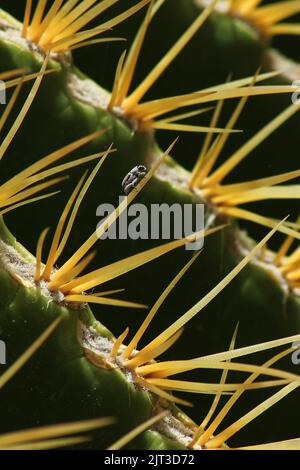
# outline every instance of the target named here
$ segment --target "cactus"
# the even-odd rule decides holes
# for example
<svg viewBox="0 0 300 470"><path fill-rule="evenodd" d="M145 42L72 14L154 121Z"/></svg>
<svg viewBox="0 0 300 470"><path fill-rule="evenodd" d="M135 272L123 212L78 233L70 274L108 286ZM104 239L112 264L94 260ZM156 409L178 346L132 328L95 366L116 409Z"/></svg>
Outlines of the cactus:
<svg viewBox="0 0 300 470"><path fill-rule="evenodd" d="M4 448L27 446L37 448L68 446L87 448L187 449L250 447L274 439L273 448L299 448L295 415L299 375L290 358L297 350L296 344L270 358L266 350L299 341L299 258L299 220L283 218L291 211L291 200L299 200L299 185L289 183L300 176L289 157L282 159L276 137L280 127L285 150L296 135L299 104L289 103L293 88L290 75L275 68L282 63L269 45L271 35L285 33L297 34L298 27L277 23L280 19L297 12L297 2L282 2L266 8L255 2L229 2L228 10L219 10L220 2L144 0L119 4L118 0L50 2L38 1L35 7L27 0L22 24L4 11L0 12L0 61L2 78L13 91L1 118L0 130L5 133L0 149L3 180L0 197L1 233L1 270L0 333L10 352L1 390L1 429ZM148 240L101 240L108 250L91 251L110 228L119 220L134 200L149 207L153 204L205 205L205 229L168 243ZM104 41L113 49L123 37L111 35L110 29L119 25L131 36L130 18L138 13L144 15L127 54L123 53L116 65L114 57L104 65L116 70L110 93L75 67L72 52L84 47L102 50ZM149 73L145 63L144 78L136 85L144 48L157 43L147 40L148 29L162 38L171 9L175 18L169 36L173 43ZM106 220L96 228L95 207L102 201L116 205L125 174L138 164L147 168ZM46 425L44 441L9 440L9 432ZM45 329L44 343L18 372L12 364ZM271 230L258 245L239 226L245 221ZM181 247L206 235L201 255L190 258ZM265 140L272 149L274 171L266 174L260 148L265 152ZM66 178L49 178L66 170L70 176L59 193L39 193ZM171 156L181 144L170 136L183 133L184 148L177 157L186 169ZM49 219L58 221L46 257ZM96 160L95 169L79 178L80 166ZM74 427L61 426L66 432L50 434L54 425L73 421ZM191 72L183 88L180 59ZM72 153L81 157L54 167L54 163ZM73 431L94 431L90 437L68 437ZM278 201L261 211L252 205L269 200ZM230 361L256 352L249 364ZM83 29L101 13L106 17L94 27ZM207 61L204 48L224 57ZM21 414L16 411L14 403L17 392L23 405ZM242 168L246 160L254 162L245 179ZM258 131L255 119L258 109L265 123ZM199 133L202 143L200 155L192 143ZM126 287L132 300L115 298ZM198 75L190 53L205 70ZM229 414L234 423L218 433ZM216 409L228 393L232 394L220 412ZM267 244L276 231L279 240L270 248ZM25 221L34 210L36 227ZM194 407L187 415L180 410L192 402ZM98 292L93 290L109 281L109 289ZM238 32L231 55L232 44L231 29ZM153 305L143 322L145 303ZM186 29L180 37L171 37L185 25ZM270 396L269 387L282 387ZM168 138L165 152L159 147ZM252 51L245 65L245 51ZM160 284L165 288L157 301ZM72 193L66 203L65 189ZM240 100L232 109L231 99ZM235 381L226 382L229 372ZM210 395L215 395L208 412ZM260 103L254 110L250 102ZM172 376L187 373L186 378ZM275 423L284 423L280 430ZM251 374L245 381L244 372Z"/></svg>

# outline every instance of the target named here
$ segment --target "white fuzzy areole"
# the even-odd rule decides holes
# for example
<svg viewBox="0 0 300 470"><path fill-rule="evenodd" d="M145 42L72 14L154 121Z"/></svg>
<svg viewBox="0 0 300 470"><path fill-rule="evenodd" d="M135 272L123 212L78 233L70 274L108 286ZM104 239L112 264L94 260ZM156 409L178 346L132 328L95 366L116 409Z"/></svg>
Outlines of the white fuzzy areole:
<svg viewBox="0 0 300 470"><path fill-rule="evenodd" d="M110 94L104 90L99 87L96 83L89 79L82 79L71 73L68 76L67 86L68 90L74 98L85 104L98 108L105 110L107 109L110 99Z"/></svg>
<svg viewBox="0 0 300 470"><path fill-rule="evenodd" d="M114 345L115 339L110 339L106 337L100 336L96 329L92 327L87 328L81 322L78 327L78 336L80 343L84 349L90 351L99 357L99 362L107 365L107 369L118 369L124 376L129 384L140 390L151 392L136 382L136 373L124 367L123 361L120 357L126 346L121 345L118 355L115 357L111 356L111 352ZM175 407L166 400L158 397L153 412L153 417L163 411L169 410L170 414L163 418L152 428L168 439L176 441L184 446L188 447L191 443L196 429L191 428L180 419L180 413L174 414ZM195 449L202 449L198 446L195 446ZM134 350L133 355L138 351Z"/></svg>
<svg viewBox="0 0 300 470"><path fill-rule="evenodd" d="M28 288L39 288L41 291L48 299L57 303L63 303L64 299L64 295L60 292L53 292L48 289L45 281L42 281L37 285L34 279L35 271L35 265L32 263L24 259L16 249L0 240L0 266L6 271L21 285Z"/></svg>
<svg viewBox="0 0 300 470"><path fill-rule="evenodd" d="M222 13L228 13L230 9L230 2L227 0L219 0L216 4L214 9L219 12ZM198 6L202 8L209 6L209 5L211 2L211 0L193 0L197 7Z"/></svg>

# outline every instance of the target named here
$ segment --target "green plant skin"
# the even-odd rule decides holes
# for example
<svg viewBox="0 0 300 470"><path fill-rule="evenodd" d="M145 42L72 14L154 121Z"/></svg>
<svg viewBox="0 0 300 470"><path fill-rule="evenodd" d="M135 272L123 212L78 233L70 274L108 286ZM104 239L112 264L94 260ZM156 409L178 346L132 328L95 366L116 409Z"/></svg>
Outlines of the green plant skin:
<svg viewBox="0 0 300 470"><path fill-rule="evenodd" d="M63 318L58 327L41 348L1 391L1 417L0 432L7 432L19 429L74 420L74 409L78 419L87 419L104 416L114 416L117 420L117 424L103 429L95 434L92 441L88 446L95 449L104 448L133 428L150 417L156 399L149 394L130 385L120 371L97 367L87 360L78 339L78 321L88 327L93 327L101 337L112 338L112 334L96 320L88 307L82 306L79 310L69 309L48 299L39 288L28 288L21 285L8 273L2 263L0 267L0 281L1 285L0 300L0 335L7 348L7 367L12 364L57 317ZM180 443L171 442L155 431L139 437L140 446L147 449L184 448ZM1 239L24 255L24 249L11 237L1 220ZM18 397L17 401L11 401L11 396ZM1 365L1 373L6 371ZM30 260L30 254L25 257Z"/></svg>
<svg viewBox="0 0 300 470"><path fill-rule="evenodd" d="M117 198L121 191L121 183L124 176L132 167L140 163L150 166L152 160L161 154L153 139L153 134L133 133L129 127L111 114L97 107L86 105L71 97L67 90L66 84L72 73L84 78L72 65L64 67L51 60L50 66L56 68L57 72L45 78L36 100L15 139L1 163L6 179L36 159L50 151L96 130L110 128L102 138L96 140L75 154L84 155L102 150L114 142L118 151L108 157L87 196L84 203L84 210L80 214L80 230L74 230L64 255L69 257L91 233L98 222L95 216L97 205L104 202L118 204ZM59 217L60 213L66 202L65 192L53 200L45 201L44 207L37 207L38 213L35 239L27 221L31 215L32 207L25 208L16 218L13 213L6 218L8 225L23 243L33 252L35 248L38 235L43 229ZM154 177L142 193L137 202L146 203L181 203L200 202L196 196L172 183ZM10 69L26 65L35 72L41 68L41 59L22 47L6 41L0 41L0 54L3 69ZM137 252L137 243L129 240L122 243L107 242L105 250L100 250L94 265L97 267ZM142 282L136 290L141 297L148 295L144 301L153 303L159 293L153 282L154 272L147 269ZM180 268L188 256L182 248L176 257L172 255L174 268L167 263L165 271L161 273L162 279L166 279L165 284L169 282L171 273ZM214 266L219 264L219 237L214 237L215 241L211 246L212 250L206 249L207 254L216 252L216 260L210 272L210 283L214 278ZM70 173L70 183L63 186L70 191L74 188L74 183L82 172L82 168ZM140 251L154 245L151 241L143 241L139 245ZM184 171L169 158L168 164L170 168L174 168L179 172ZM34 139L28 139L33 127L35 131ZM109 181L109 185L102 185L104 181ZM104 93L99 86L98 93ZM55 99L49 100L49 96L55 96ZM210 284L204 288L209 289Z"/></svg>
<svg viewBox="0 0 300 470"><path fill-rule="evenodd" d="M254 75L261 66L261 72L279 71L279 76L262 84L289 84L298 77L297 64L288 58L283 56L285 63L278 64L276 59L277 55L269 39L260 36L254 28L240 19L214 11L197 34L168 70L164 73L153 92L153 97L157 98L175 95L201 89L222 83L230 76L234 79ZM297 160L294 152L287 152L286 142L294 142L298 141L299 118L297 114L261 145L254 152L238 169L232 177L233 181L257 178L258 171L276 174L297 168ZM161 49L152 47L153 42L159 40L168 49L178 37L197 17L202 10L197 0L166 0L153 22L141 59L143 74L161 58ZM250 98L247 105L238 122L237 127L244 130L243 135L231 136L222 155L224 159L277 114L291 104L291 96L283 94ZM187 168L192 168L199 153L199 136L188 135L177 151L177 161ZM161 145L165 145L165 133L160 133L158 138ZM264 205L266 213L272 213L272 202ZM229 103L225 105L225 117L232 109L233 105ZM282 213L283 217L292 210L285 204ZM227 116L219 122L222 126L226 122ZM291 213L296 217L298 209ZM253 231L254 237L259 236Z"/></svg>
<svg viewBox="0 0 300 470"><path fill-rule="evenodd" d="M154 99L189 92L224 82L230 74L235 78L253 75L260 66L263 71L275 71L279 65L274 63L274 52L265 38L261 38L253 28L239 19L214 12L208 19L190 43L165 72L147 97ZM197 16L201 10L194 0L167 0L154 19L147 37L136 75L135 84L139 83L145 76L145 71L150 70L162 56L162 48L165 53L178 37L191 23ZM288 125L278 130L262 145L257 148L253 157L249 157L239 168L237 177L243 179L257 177L258 162L261 169L266 169L268 174L295 169L295 156L293 152L287 155L286 148L287 134L289 142L298 140L299 117L297 115L290 120ZM281 95L251 98L238 123L238 127L244 130L243 135L231 136L223 154L223 159L277 114L291 103L290 95ZM124 43L109 45L109 57L103 44L75 52L76 64L82 67L93 78L107 88L111 89L117 62L124 49ZM192 168L199 153L199 142L203 136L189 134L182 137L176 149L176 159L187 168ZM118 28L118 35L127 37L136 32L143 12L135 19L125 23ZM294 78L284 73L267 83L274 84L290 84ZM166 148L170 142L170 133L158 132L158 137L161 147ZM192 70L199 70L199 73L186 73L188 63ZM153 41L159 41L161 48L152 48ZM272 212L272 204L266 204L266 212ZM227 102L225 116L233 106ZM289 61L288 66L297 64ZM280 68L286 70L286 64ZM288 158L282 159L283 153ZM284 218L286 211L282 210ZM172 16L172 23L168 20Z"/></svg>
<svg viewBox="0 0 300 470"><path fill-rule="evenodd" d="M213 12L191 42L164 73L147 96L152 99L157 99L189 92L219 84L227 80L229 74L234 79L253 75L260 66L262 71L288 70L287 65L294 67L298 65L287 58L288 62L280 67L273 62L277 52L272 49L271 41L258 35L254 29L242 20ZM141 83L148 71L161 59L163 53L167 51L195 19L201 10L196 0L166 0L154 19L147 35L135 79L135 84ZM289 121L288 125L279 129L240 166L233 179L246 179L257 178L258 170L268 174L295 169L296 157L294 152L287 153L286 142L297 142L300 116L296 115ZM291 95L278 95L254 98L250 98L246 108L238 122L237 127L244 130L243 134L231 136L223 153L225 158L283 109L291 104ZM117 62L125 46L121 43L109 47L109 57L105 54L105 75L101 66L95 66L95 61L100 64L105 52L100 45L75 54L76 64L82 68L94 79L110 89ZM176 160L189 170L193 166L198 155L201 141L204 136L190 134L182 136L176 150ZM131 38L137 31L139 24L138 20L124 23L118 30L121 36ZM290 84L296 77L291 77L287 73L283 73L277 78L265 84ZM167 147L170 137L167 132L158 132L157 139L163 148ZM227 103L225 107L225 117L220 123L224 124L233 104ZM291 212L291 207L283 206L282 217ZM272 212L272 202L264 206L267 214ZM252 228L255 238L261 236ZM159 48L153 47L153 43L159 43Z"/></svg>
<svg viewBox="0 0 300 470"><path fill-rule="evenodd" d="M77 326L79 320L87 326L94 326L101 336L111 337L111 333L94 319L90 309L70 310L56 304L48 299L36 288L29 289L19 285L8 273L2 265L0 271L1 290L0 295L0 336L7 343L8 365L14 362L51 322L60 315L63 319L59 327L22 370L1 391L1 431L5 432L16 429L73 420L75 411L77 419L86 419L104 415L115 415L118 410L118 425L104 429L95 434L89 448L103 448L130 429L150 416L152 406L150 397L145 393L134 390L126 381L121 373L95 367L84 357L82 349L78 343ZM129 448L149 450L179 449L184 447L149 430L132 443ZM2 221L1 226L1 240L14 247L28 261L32 260L31 255L11 236ZM16 390L18 395L17 403L11 401L11 397L16 395ZM247 397L248 405L253 401Z"/></svg>
<svg viewBox="0 0 300 470"><path fill-rule="evenodd" d="M69 70L60 68L59 72L46 78L37 98L22 128L1 165L6 161L8 165L4 169L7 176L11 170L15 175L16 169L11 163L12 159L22 168L40 156L94 130L112 126L112 130L99 140L88 146L81 155L101 150L113 141L117 145L118 153L111 156L104 166L104 170L98 178L87 199L88 210L84 212L84 222L67 248L66 256L79 246L80 239L91 233L92 228L87 220L94 220L96 205L101 202L111 202L116 200L116 191L127 171L138 163L147 162L160 153L154 143L152 135L132 134L129 128L119 120L100 109L82 104L72 98L66 91L66 83ZM181 340L168 357L177 359L182 357L182 352L188 351L190 357L226 348L230 337L236 324L236 320L240 320L242 333L239 345L250 345L249 336L257 339L259 333L262 340L283 336L283 331L288 331L290 335L299 331L298 311L294 303L292 313L284 316L278 311L275 322L269 323L270 310L268 296L254 295L251 288L241 295L240 287L249 282L259 286L258 292L262 283L257 281L250 267L214 302L198 317L191 322ZM151 337L164 326L168 326L171 321L200 298L240 259L239 249L234 245L235 238L230 229L230 235L217 235L207 241L196 271L185 280L182 288L173 296L166 309L161 312L159 324L151 329ZM169 281L173 272L177 272L188 255L182 251L177 255L170 255L165 262L143 269L143 276L138 283L135 274L121 286L129 287L130 296L138 301L136 293L141 297L141 301L152 304L158 294L156 280L158 266L165 286ZM43 204L43 213L38 209L40 227L35 227L37 232L34 240L32 236L32 230L29 226L27 237L25 229L29 211L22 211L23 216L17 218L13 214L7 218L9 224L27 246L33 251L39 232L49 224L49 216L58 218L60 207L65 201L65 193L62 198L57 198L55 203ZM137 202L195 202L195 197L168 182L154 178ZM27 64L32 71L40 70L41 62L26 51L8 41L0 41L0 61L3 69L9 69ZM107 250L101 250L100 257L96 261L102 265L137 251L137 242L107 243ZM276 291L277 305L284 305L289 297L274 281L266 270L262 268L261 275L265 285L264 293ZM102 309L96 308L97 315L117 334L121 333L119 313L103 318ZM249 329L253 310L246 312L246 306L250 299L258 317L261 312L261 322L254 328ZM134 327L141 322L141 313L126 316L129 326ZM193 413L196 419L203 410L201 397L194 397L197 404ZM35 129L35 138L29 141L28 136L33 125ZM74 187L74 181L79 171L72 173L70 186ZM224 316L219 314L224 305L229 305ZM147 243L141 243L141 249L147 248ZM110 182L102 188L102 180ZM72 67L71 71L85 76ZM231 309L232 299L237 302ZM113 158L118 159L118 164L114 163ZM43 121L40 116L48 116ZM49 96L56 98L49 101ZM51 66L58 66L51 62ZM178 312L178 305L182 306Z"/></svg>
<svg viewBox="0 0 300 470"><path fill-rule="evenodd" d="M86 105L71 97L67 90L66 84L72 73L84 79L84 75L71 64L65 66L51 60L50 66L57 69L57 73L45 78L37 99L16 139L3 161L5 174L16 172L15 167L11 162L18 163L22 168L36 157L37 148L40 155L97 129L112 127L105 135L88 146L84 154L102 150L112 142L116 143L117 153L109 157L88 196L84 216L85 223L80 225L80 230L76 231L66 251L66 257L71 254L94 228L88 221L95 221L96 204L103 202L116 202L116 188L120 187L123 176L135 164L146 163L156 155L160 154L160 150L155 146L152 135L146 135L138 132L133 134L127 126L113 115L97 107ZM232 233L227 242L223 240L223 236L216 236L206 241L205 249L200 264L200 280L196 300L221 278L220 266L222 262L225 270L236 263L240 255L236 247L229 248L234 242L236 231L232 238ZM196 197L172 184L154 177L137 202L152 203L199 202ZM0 59L5 70L26 65L35 72L41 68L41 59L24 48L7 41L1 41ZM118 259L136 251L136 242L108 244L107 250L102 250L96 261L98 265ZM25 209L22 216L15 217L13 213L8 219L8 223L31 250L35 248L36 239L32 239L32 231L27 222L29 212ZM49 222L49 216L58 217L61 206L65 204L65 193L60 198L56 198L54 205L50 199L39 211L38 221L40 225L35 228L38 234ZM150 295L155 272L147 266L142 284L134 286L143 301L153 302L157 294L157 289ZM165 263L165 272L161 272L162 279L170 279L170 265ZM185 258L182 250L177 259L177 267ZM34 140L28 139L33 126L36 131ZM113 328L119 326L114 319L109 326ZM78 172L72 175L70 185L74 187L74 178ZM280 335L281 328L276 328L275 337ZM103 186L102 182L108 179L111 184ZM205 266L205 279L202 275L202 266ZM194 289L194 281L189 292L191 296ZM177 297L172 305L177 308L178 302ZM134 316L132 322L135 326L138 317ZM227 327L232 331L234 326L231 322ZM142 248L148 248L147 243L143 241ZM171 159L169 165L177 167ZM227 247L224 254L222 243ZM192 303L187 299L187 308ZM175 311L171 306L172 318ZM28 227L28 236L26 237L26 227ZM40 118L47 115L47 119ZM99 87L99 93L103 93ZM182 170L177 166L178 171Z"/></svg>
<svg viewBox="0 0 300 470"><path fill-rule="evenodd" d="M225 347L224 339L230 335L229 326L232 322L239 323L237 342L235 346L239 347L271 340L277 337L289 335L291 331L299 332L300 326L299 308L300 304L299 298L289 292L283 293L282 287L271 270L267 270L261 266L250 264L243 273L238 286L232 285L222 300L222 314L218 318L218 328L219 336L216 341L220 348ZM284 435L291 439L298 433L300 416L299 407L299 397L296 393L279 403L272 409L251 423L228 442L231 447L239 447L244 441L250 445L254 445L267 439L271 443ZM271 391L263 390L245 394L231 410L228 417L222 424L222 429L224 429L271 395ZM280 350L273 350L268 352L247 356L247 363L262 364ZM293 373L300 374L300 366L292 363L290 354L286 359L276 363L275 367L284 370L289 370ZM234 373L231 380L243 380L242 376Z"/></svg>
<svg viewBox="0 0 300 470"><path fill-rule="evenodd" d="M164 96L200 89L206 86L216 85L225 81L231 72L233 77L239 78L251 75L261 64L266 50L267 44L259 38L257 33L247 24L240 20L213 12L184 50L178 56L170 68L162 75L156 91ZM153 41L160 40L163 48L167 50L190 25L196 18L202 10L194 0L166 0L154 19L145 43L145 51L142 55L141 60L144 70L159 60L162 52L152 47ZM186 74L186 64L193 64L194 73Z"/></svg>
<svg viewBox="0 0 300 470"><path fill-rule="evenodd" d="M162 438L160 434L151 430L149 430L144 433L138 438L134 439L131 443L126 446L126 449L131 450L141 449L149 451L174 451L183 450L186 448L177 444L177 445L171 440L166 438Z"/></svg>

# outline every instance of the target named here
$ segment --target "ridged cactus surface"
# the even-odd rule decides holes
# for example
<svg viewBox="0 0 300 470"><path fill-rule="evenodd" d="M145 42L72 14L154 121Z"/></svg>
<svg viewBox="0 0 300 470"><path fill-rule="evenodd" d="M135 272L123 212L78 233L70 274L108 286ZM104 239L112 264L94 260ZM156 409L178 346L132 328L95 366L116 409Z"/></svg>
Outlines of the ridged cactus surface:
<svg viewBox="0 0 300 470"><path fill-rule="evenodd" d="M0 365L0 449L32 448L137 449L145 450L254 448L299 449L299 346L300 334L299 167L297 153L300 105L295 84L300 70L292 58L300 31L296 16L300 11L298 1L209 0L101 0L11 1L0 10L0 75L7 102L0 107L0 338L6 348L6 364ZM200 203L204 208L204 226L175 240L146 236L98 240L113 228L137 202L150 212L154 205L190 207L193 219ZM99 224L98 205L109 204L115 209ZM204 237L204 246L197 252L184 249ZM144 235L146 226L138 227Z"/></svg>

